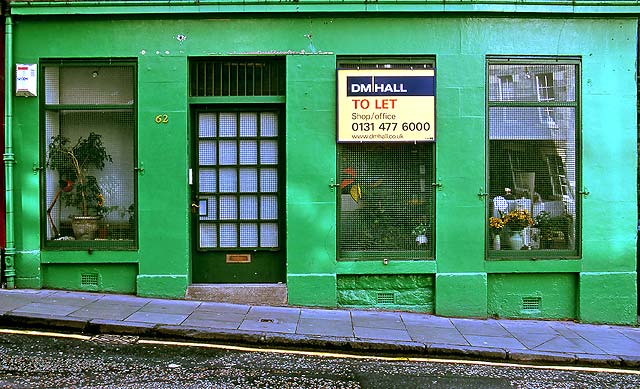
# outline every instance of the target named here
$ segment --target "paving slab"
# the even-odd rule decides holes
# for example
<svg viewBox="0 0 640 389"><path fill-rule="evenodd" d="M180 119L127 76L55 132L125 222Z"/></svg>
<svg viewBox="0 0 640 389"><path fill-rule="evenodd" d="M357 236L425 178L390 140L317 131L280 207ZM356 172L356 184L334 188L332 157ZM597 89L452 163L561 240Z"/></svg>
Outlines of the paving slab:
<svg viewBox="0 0 640 389"><path fill-rule="evenodd" d="M124 320L126 322L140 322L144 323L165 324L179 324L183 322L189 316L182 314L160 313L154 312L145 312L137 311Z"/></svg>
<svg viewBox="0 0 640 389"><path fill-rule="evenodd" d="M441 328L456 329L452 322L449 318L430 315L429 314L407 313L402 312L400 315L403 321L407 327L410 325L414 325L432 328Z"/></svg>
<svg viewBox="0 0 640 389"><path fill-rule="evenodd" d="M469 343L461 333L455 328L430 327L422 325L407 324L407 332L414 341L425 343L443 343L455 345L469 345Z"/></svg>
<svg viewBox="0 0 640 389"><path fill-rule="evenodd" d="M217 329L238 329L242 321L227 321L217 320L209 318L208 319L190 316L181 323L182 326L186 326L201 327Z"/></svg>
<svg viewBox="0 0 640 389"><path fill-rule="evenodd" d="M168 313L177 314L184 314L188 315L192 313L200 304L200 302L192 301L187 301L157 300L152 300L142 307L141 306L140 312Z"/></svg>
<svg viewBox="0 0 640 389"><path fill-rule="evenodd" d="M252 319L245 319L240 326L239 330L249 331L266 332L284 333L291 334L295 334L297 327L297 321L282 321L278 319L270 318L263 318L265 317L256 320Z"/></svg>
<svg viewBox="0 0 640 389"><path fill-rule="evenodd" d="M317 319L326 320L338 320L351 321L351 315L350 311L336 310L314 309L301 309L300 315L300 319Z"/></svg>
<svg viewBox="0 0 640 389"><path fill-rule="evenodd" d="M496 336L510 336L509 332L505 330L499 322L491 320L482 320L460 319L451 319L454 326L460 331L462 335L473 335Z"/></svg>
<svg viewBox="0 0 640 389"><path fill-rule="evenodd" d="M34 302L20 307L13 310L11 312L20 313L49 314L54 314L60 316L65 316L79 309L77 305L67 305L51 303L38 302Z"/></svg>
<svg viewBox="0 0 640 389"><path fill-rule="evenodd" d="M336 337L354 337L354 333L351 321L349 320L331 320L319 318L301 318L298 324L296 334L312 335Z"/></svg>
<svg viewBox="0 0 640 389"><path fill-rule="evenodd" d="M510 337L494 336L466 335L464 335L470 345L480 347L486 347L508 349L522 350L526 350L528 348L514 338Z"/></svg>
<svg viewBox="0 0 640 389"><path fill-rule="evenodd" d="M223 314L225 313L246 315L249 311L251 307L247 305L233 304L223 303L207 302L203 302L196 308L195 312L200 311L214 312Z"/></svg>
<svg viewBox="0 0 640 389"><path fill-rule="evenodd" d="M408 341L412 341L411 337L407 331L403 329L404 330L385 328L363 327L354 326L353 330L356 338L388 340Z"/></svg>
<svg viewBox="0 0 640 389"><path fill-rule="evenodd" d="M594 354L598 354L603 353L603 350L597 347L587 340L578 338L570 338L556 337L536 347L530 348L531 350L549 352L581 353Z"/></svg>
<svg viewBox="0 0 640 389"><path fill-rule="evenodd" d="M94 307L83 307L67 315L73 317L92 319L119 320L123 321L136 312L138 308L125 306L105 307L92 306Z"/></svg>
<svg viewBox="0 0 640 389"><path fill-rule="evenodd" d="M300 309L277 307L253 306L246 315L246 320L251 321L267 323L271 321L278 322L297 323L300 316Z"/></svg>
<svg viewBox="0 0 640 389"><path fill-rule="evenodd" d="M400 313L384 312L358 311L352 311L351 315L354 327L364 327L378 329L401 330L406 331L405 325L401 318Z"/></svg>

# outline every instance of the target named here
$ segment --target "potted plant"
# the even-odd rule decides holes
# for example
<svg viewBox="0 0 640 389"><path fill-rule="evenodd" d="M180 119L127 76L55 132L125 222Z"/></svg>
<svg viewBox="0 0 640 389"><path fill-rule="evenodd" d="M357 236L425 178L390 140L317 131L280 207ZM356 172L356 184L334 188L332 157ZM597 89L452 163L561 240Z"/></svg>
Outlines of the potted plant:
<svg viewBox="0 0 640 389"><path fill-rule="evenodd" d="M415 240L417 244L424 244L428 243L427 232L427 226L421 223L412 230L412 234L416 236Z"/></svg>
<svg viewBox="0 0 640 389"><path fill-rule="evenodd" d="M511 211L502 217L505 227L510 231L509 241L512 250L518 250L522 249L525 243L522 234L522 230L527 227L530 227L535 223L528 210L524 209L517 209Z"/></svg>
<svg viewBox="0 0 640 389"><path fill-rule="evenodd" d="M48 157L47 166L51 169L58 172L60 187L48 211L50 212L59 196L64 200L66 206L78 208L79 214L71 215L72 225L76 238L82 240L89 240L93 238L98 227L98 220L102 217L102 213L108 209L104 204L104 199L101 188L95 175L90 174L92 170L97 171L104 169L106 162L112 162L112 157L107 151L100 134L90 132L87 138L81 137L74 143L68 138L60 134L51 138L48 148ZM54 232L57 236L57 231L54 224Z"/></svg>
<svg viewBox="0 0 640 389"><path fill-rule="evenodd" d="M552 217L547 211L543 211L535 217L535 225L539 228L542 247L547 249L558 248L566 248L568 236L569 236L569 228L573 220L572 216L566 213Z"/></svg>

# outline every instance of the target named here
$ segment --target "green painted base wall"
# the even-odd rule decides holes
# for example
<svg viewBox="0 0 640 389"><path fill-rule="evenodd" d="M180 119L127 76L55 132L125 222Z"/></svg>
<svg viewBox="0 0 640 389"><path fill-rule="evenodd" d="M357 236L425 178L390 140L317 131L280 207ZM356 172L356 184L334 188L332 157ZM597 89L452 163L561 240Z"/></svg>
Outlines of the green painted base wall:
<svg viewBox="0 0 640 389"><path fill-rule="evenodd" d="M139 296L172 298L184 298L188 284L188 279L186 275L139 275L137 278L137 287Z"/></svg>
<svg viewBox="0 0 640 389"><path fill-rule="evenodd" d="M322 306L335 307L337 303L336 286L336 276L333 274L318 275L318 274L311 275L303 274L299 275L295 274L291 274L287 277L288 303L291 305L314 306Z"/></svg>
<svg viewBox="0 0 640 389"><path fill-rule="evenodd" d="M43 288L63 289L98 292L110 292L136 294L136 277L138 269L136 264L59 264L51 265L49 264L42 267Z"/></svg>
<svg viewBox="0 0 640 389"><path fill-rule="evenodd" d="M436 314L444 316L473 317L478 317L482 318L487 316L487 277L486 273L461 273L459 274L437 274L436 279Z"/></svg>
<svg viewBox="0 0 640 389"><path fill-rule="evenodd" d="M580 321L595 323L637 324L637 311L636 307L637 285L636 281L637 273L633 272L622 272L620 273L581 273L579 281L580 294L579 299L579 317Z"/></svg>
<svg viewBox="0 0 640 389"><path fill-rule="evenodd" d="M578 275L570 273L566 274L549 273L545 274L488 274L488 315L503 318L538 318L561 319L576 319L576 311L578 288Z"/></svg>
<svg viewBox="0 0 640 389"><path fill-rule="evenodd" d="M428 275L340 275L337 279L338 306L346 307L393 309L424 312L434 312L434 275Z"/></svg>

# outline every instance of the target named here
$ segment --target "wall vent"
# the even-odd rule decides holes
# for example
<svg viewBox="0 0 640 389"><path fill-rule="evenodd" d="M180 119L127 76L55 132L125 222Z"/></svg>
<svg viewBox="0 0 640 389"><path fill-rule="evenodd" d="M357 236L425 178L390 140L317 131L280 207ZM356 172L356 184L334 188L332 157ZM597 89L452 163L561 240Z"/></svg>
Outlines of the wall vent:
<svg viewBox="0 0 640 389"><path fill-rule="evenodd" d="M540 310L541 302L541 297L523 297L522 300L522 307L523 311L538 311Z"/></svg>
<svg viewBox="0 0 640 389"><path fill-rule="evenodd" d="M97 287L99 284L99 274L97 273L82 273L81 276L81 286L86 287Z"/></svg>
<svg viewBox="0 0 640 389"><path fill-rule="evenodd" d="M380 304L395 304L395 293L385 292L378 292L377 295L377 303Z"/></svg>

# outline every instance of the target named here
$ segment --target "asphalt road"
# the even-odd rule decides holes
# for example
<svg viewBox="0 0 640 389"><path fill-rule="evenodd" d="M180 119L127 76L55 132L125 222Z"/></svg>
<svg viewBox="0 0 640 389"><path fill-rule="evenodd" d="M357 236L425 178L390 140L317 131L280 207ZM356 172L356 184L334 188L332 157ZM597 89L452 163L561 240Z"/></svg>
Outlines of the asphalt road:
<svg viewBox="0 0 640 389"><path fill-rule="evenodd" d="M14 330L0 330L0 388L268 388L286 389L291 388L378 388L382 389L445 388L640 388L640 371L628 372L539 368L476 363L446 363L421 360L406 360L331 355L230 349L184 343L168 343L123 336L104 335L94 337L65 334L48 336L10 332Z"/></svg>

